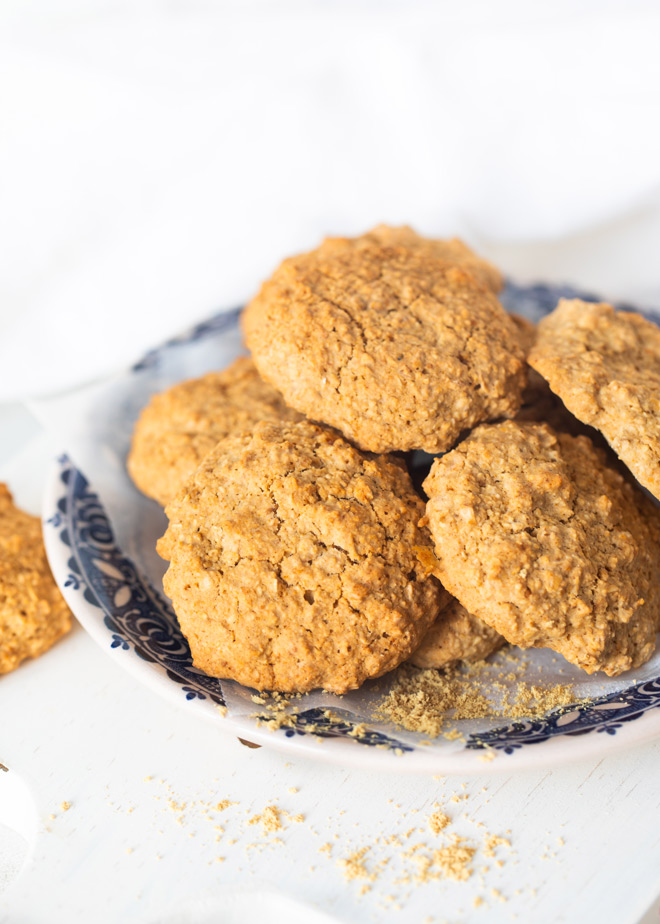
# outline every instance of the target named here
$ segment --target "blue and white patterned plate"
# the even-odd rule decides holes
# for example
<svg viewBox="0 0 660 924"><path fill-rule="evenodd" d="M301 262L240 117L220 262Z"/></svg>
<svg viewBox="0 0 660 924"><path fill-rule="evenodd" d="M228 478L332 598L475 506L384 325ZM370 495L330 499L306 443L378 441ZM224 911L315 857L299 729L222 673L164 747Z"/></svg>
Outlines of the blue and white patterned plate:
<svg viewBox="0 0 660 924"><path fill-rule="evenodd" d="M424 741L421 737L374 718L374 708L388 687L386 678L343 697L311 692L297 701L291 726L272 731L260 724L251 691L233 682L211 679L193 666L188 647L161 587L165 564L155 554L154 544L167 525L160 507L138 493L125 472L125 459L135 418L150 395L179 380L227 365L241 350L237 310L219 315L150 353L124 375L50 404L48 416L57 418L65 449L54 467L45 497L44 532L51 567L68 604L86 630L119 664L160 695L244 739L351 766L444 774L520 769L603 754L618 746L626 746L660 734L660 655L642 669L612 681L600 675L590 678L545 650L530 653L529 677L544 683L576 681L578 695L590 697L590 704L562 713L528 721L479 720L458 722L463 739ZM543 286L521 287L509 284L502 298L508 308L536 321L555 306L559 297L578 295L572 289ZM498 759L484 763L485 750ZM356 738L356 725L368 728Z"/></svg>

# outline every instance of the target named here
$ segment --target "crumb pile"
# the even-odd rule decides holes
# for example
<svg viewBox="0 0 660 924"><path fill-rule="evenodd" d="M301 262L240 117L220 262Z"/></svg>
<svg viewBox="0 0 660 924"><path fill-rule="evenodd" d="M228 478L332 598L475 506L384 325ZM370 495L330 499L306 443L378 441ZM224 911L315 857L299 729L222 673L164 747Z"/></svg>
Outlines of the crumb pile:
<svg viewBox="0 0 660 924"><path fill-rule="evenodd" d="M541 685L521 680L518 675L523 666L519 663L516 670L502 670L486 663L477 663L443 670L421 669L407 664L400 667L395 674L390 690L380 701L377 712L377 718L432 738L442 735L450 740L463 737L455 722L467 719L500 718L532 718L542 716L553 710L574 707L582 701L576 695L572 684Z"/></svg>
<svg viewBox="0 0 660 924"><path fill-rule="evenodd" d="M421 669L406 665L398 671L390 690L381 701L377 717L434 739L446 728L448 721L454 722L463 719L485 718L491 715L493 708L487 696L476 684L470 683L461 672L450 669L442 672L431 669Z"/></svg>

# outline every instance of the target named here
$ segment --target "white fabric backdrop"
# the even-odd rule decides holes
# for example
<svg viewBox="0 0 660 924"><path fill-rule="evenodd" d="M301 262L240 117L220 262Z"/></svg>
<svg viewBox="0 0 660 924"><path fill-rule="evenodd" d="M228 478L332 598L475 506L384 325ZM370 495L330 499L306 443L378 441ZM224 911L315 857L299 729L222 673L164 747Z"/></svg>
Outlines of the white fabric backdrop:
<svg viewBox="0 0 660 924"><path fill-rule="evenodd" d="M0 400L59 390L108 373L197 319L246 299L283 255L313 246L325 233L354 233L381 221L412 224L427 233L460 234L519 278L539 277L585 284L612 296L660 303L660 57L660 8L656 2L437 2L365 0L246 0L211 2L116 0L4 0L0 16Z"/></svg>

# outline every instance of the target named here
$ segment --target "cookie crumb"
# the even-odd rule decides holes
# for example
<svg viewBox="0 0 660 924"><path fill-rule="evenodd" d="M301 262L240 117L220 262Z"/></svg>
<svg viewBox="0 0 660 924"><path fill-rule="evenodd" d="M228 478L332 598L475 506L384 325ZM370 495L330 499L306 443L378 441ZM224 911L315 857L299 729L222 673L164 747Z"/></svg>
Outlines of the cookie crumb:
<svg viewBox="0 0 660 924"><path fill-rule="evenodd" d="M239 804L235 802L228 799L224 799L216 803L213 807L216 811L220 812L226 810L229 806Z"/></svg>
<svg viewBox="0 0 660 924"><path fill-rule="evenodd" d="M451 741L455 740L459 740L464 741L464 736L462 732L457 728L453 728L443 733L443 737L447 740Z"/></svg>
<svg viewBox="0 0 660 924"><path fill-rule="evenodd" d="M337 864L343 871L344 877L348 882L357 879L365 879L369 881L375 881L377 877L375 873L368 870L364 860L370 849L369 847L363 847L347 857L338 859Z"/></svg>
<svg viewBox="0 0 660 924"><path fill-rule="evenodd" d="M484 855L488 857L495 857L495 848L498 846L505 846L509 848L511 847L511 843L509 839L496 835L488 835L485 840L484 845Z"/></svg>
<svg viewBox="0 0 660 924"><path fill-rule="evenodd" d="M430 829L433 834L437 835L452 822L449 816L443 813L440 809L429 816L428 823Z"/></svg>
<svg viewBox="0 0 660 924"><path fill-rule="evenodd" d="M283 829L281 817L281 811L274 803L266 807L262 813L256 814L248 820L248 825L253 825L261 823L265 833L271 833Z"/></svg>

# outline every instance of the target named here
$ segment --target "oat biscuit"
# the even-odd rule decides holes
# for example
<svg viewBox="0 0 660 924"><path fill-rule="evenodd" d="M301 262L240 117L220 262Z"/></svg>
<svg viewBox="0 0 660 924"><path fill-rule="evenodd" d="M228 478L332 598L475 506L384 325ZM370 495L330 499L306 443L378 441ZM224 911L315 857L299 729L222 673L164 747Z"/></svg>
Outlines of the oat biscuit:
<svg viewBox="0 0 660 924"><path fill-rule="evenodd" d="M469 613L456 599L452 598L436 619L424 637L420 646L409 659L413 665L423 668L441 668L459 661L482 661L505 644L505 639L483 621Z"/></svg>
<svg viewBox="0 0 660 924"><path fill-rule="evenodd" d="M660 550L654 542L656 510L649 500L617 471L604 464L604 456L587 438L554 433L547 425L507 422L479 427L455 449L435 462L424 486L430 500L426 508L438 562L435 572L449 591L469 610L515 645L553 648L589 673L601 669L611 676L640 665L650 657L655 643L655 628L660 608Z"/></svg>
<svg viewBox="0 0 660 924"><path fill-rule="evenodd" d="M436 616L445 593L419 562L417 549L432 550L429 532L417 525L425 509L400 463L363 454L348 444L336 432L307 423L262 422L251 432L229 437L217 444L166 510L170 524L157 551L170 562L164 581L197 666L213 676L231 678L256 689L298 693L321 687L339 694L359 686L367 679L389 671L410 655Z"/></svg>
<svg viewBox="0 0 660 924"><path fill-rule="evenodd" d="M424 250L383 244L366 236L353 240L329 240L315 251L285 261L247 307L242 318L246 339L260 373L281 391L287 403L308 416L335 427L360 448L376 452L417 449L438 453L450 448L462 431L484 420L514 415L520 406L526 371L514 324L492 293L465 269Z"/></svg>
<svg viewBox="0 0 660 924"><path fill-rule="evenodd" d="M132 444L127 463L128 471L137 487L144 493L165 505L173 496L217 442L231 433L251 428L262 419L301 419L301 415L286 406L281 396L269 385L261 379L250 359L241 357L225 370L180 383L153 397L143 410L135 426Z"/></svg>
<svg viewBox="0 0 660 924"><path fill-rule="evenodd" d="M577 418L600 431L617 454L638 480L656 496L660 498L660 328L638 314L616 310L607 304L588 303L578 300L561 300L555 310L539 323L536 343L530 352L529 363L548 380L551 388Z"/></svg>
<svg viewBox="0 0 660 924"><path fill-rule="evenodd" d="M6 485L0 483L0 675L13 670L25 659L36 657L50 648L71 626L71 614L54 581L47 562L42 536L40 520L16 508Z"/></svg>

